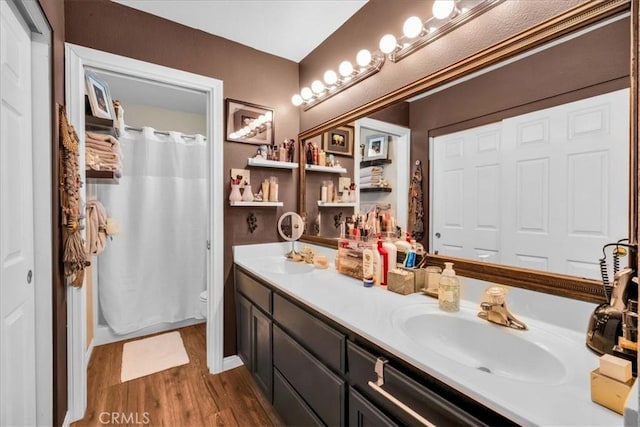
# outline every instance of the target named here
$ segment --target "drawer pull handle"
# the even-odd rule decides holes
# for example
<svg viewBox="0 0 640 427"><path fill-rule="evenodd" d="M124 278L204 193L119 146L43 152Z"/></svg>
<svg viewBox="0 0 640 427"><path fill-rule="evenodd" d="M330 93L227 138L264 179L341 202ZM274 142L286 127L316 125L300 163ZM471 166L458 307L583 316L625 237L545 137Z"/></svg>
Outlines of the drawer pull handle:
<svg viewBox="0 0 640 427"><path fill-rule="evenodd" d="M368 385L395 405L418 421L423 425L429 427L435 427L435 425L427 420L394 396L380 387L384 384L384 366L388 361L383 358L377 358L374 370L377 376L377 382L369 381Z"/></svg>
<svg viewBox="0 0 640 427"><path fill-rule="evenodd" d="M372 388L390 401L402 410L414 418L423 425L430 427L435 427L435 425L427 420L423 417L391 394L384 390L382 388L372 381L368 381L368 385Z"/></svg>

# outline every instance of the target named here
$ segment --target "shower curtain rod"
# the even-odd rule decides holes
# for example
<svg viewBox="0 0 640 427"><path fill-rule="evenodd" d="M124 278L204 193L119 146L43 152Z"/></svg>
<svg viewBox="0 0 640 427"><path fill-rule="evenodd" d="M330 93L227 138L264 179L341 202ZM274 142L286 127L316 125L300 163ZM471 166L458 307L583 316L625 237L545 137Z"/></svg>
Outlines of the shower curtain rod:
<svg viewBox="0 0 640 427"><path fill-rule="evenodd" d="M144 128L139 128L128 126L125 125L125 129L128 130L138 132L142 132ZM169 136L171 132L167 131L163 131L155 130L153 132L160 135ZM180 138L181 137L185 139L196 139L196 135L190 135L180 134ZM203 139L206 140L207 138L203 136Z"/></svg>

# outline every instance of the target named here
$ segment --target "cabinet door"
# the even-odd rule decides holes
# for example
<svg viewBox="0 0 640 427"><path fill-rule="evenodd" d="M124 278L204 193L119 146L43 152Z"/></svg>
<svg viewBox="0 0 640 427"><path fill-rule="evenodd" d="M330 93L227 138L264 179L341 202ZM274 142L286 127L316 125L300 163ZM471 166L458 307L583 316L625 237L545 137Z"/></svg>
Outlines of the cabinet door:
<svg viewBox="0 0 640 427"><path fill-rule="evenodd" d="M398 425L391 420L374 405L368 401L353 388L349 388L349 414L348 425L351 427L370 427L377 426L394 427Z"/></svg>
<svg viewBox="0 0 640 427"><path fill-rule="evenodd" d="M272 354L272 323L270 319L259 310L256 306L252 306L251 309L251 371L259 387L262 389L269 401L272 401L272 381L273 377Z"/></svg>
<svg viewBox="0 0 640 427"><path fill-rule="evenodd" d="M242 360L247 368L251 371L252 364L251 361L251 353L250 349L251 345L251 303L240 294L236 293L237 338L237 351L238 355Z"/></svg>

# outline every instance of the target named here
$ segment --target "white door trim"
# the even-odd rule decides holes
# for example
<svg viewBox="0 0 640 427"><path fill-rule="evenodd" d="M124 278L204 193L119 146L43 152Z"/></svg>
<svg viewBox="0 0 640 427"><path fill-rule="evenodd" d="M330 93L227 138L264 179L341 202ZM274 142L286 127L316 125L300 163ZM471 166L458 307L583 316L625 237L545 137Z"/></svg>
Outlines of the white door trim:
<svg viewBox="0 0 640 427"><path fill-rule="evenodd" d="M408 220L408 200L409 184L411 177L410 152L411 138L411 129L382 121L369 118L363 118L355 121L354 141L360 141L360 128L366 128L397 136L397 150L395 159L397 175L394 179L393 191L396 195L396 215L397 225L406 231ZM354 167L354 181L359 184L359 167ZM360 206L360 192L356 191L357 200L355 205ZM361 160L359 155L353 156L358 162ZM354 154L359 147L354 146Z"/></svg>
<svg viewBox="0 0 640 427"><path fill-rule="evenodd" d="M210 212L208 236L203 236L203 245L207 239L211 245L211 250L207 265L208 279L207 362L210 373L222 372L223 368L223 295L224 287L223 264L223 197L224 193L223 180L223 82L219 80L84 47L65 43L66 106L70 121L76 129L84 129L84 66L148 80L152 80L205 93L207 100L207 136L209 140L210 172L209 180ZM69 404L70 420L74 421L83 417L86 409L87 390L86 329L86 293L84 289L69 288L68 299L69 322L68 327L69 341L68 346ZM84 139L82 132L78 132L80 139Z"/></svg>
<svg viewBox="0 0 640 427"><path fill-rule="evenodd" d="M52 181L51 177L52 159L52 85L51 70L52 34L47 20L37 1L21 0L10 0L13 9L31 31L32 61L31 65L32 107L32 128L33 148L32 152L33 170L34 210L34 251L35 314L36 346L36 420L38 425L53 425L53 341L52 272Z"/></svg>

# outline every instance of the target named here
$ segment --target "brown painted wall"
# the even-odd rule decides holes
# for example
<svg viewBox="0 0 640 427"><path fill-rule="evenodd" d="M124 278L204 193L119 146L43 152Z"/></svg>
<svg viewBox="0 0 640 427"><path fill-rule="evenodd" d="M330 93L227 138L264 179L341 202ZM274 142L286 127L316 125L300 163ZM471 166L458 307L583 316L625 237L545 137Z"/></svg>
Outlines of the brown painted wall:
<svg viewBox="0 0 640 427"><path fill-rule="evenodd" d="M396 63L386 61L380 72L337 95L300 114L300 128L304 131L323 123L330 119L380 97L418 79L522 31L568 9L585 0L545 0L529 1L507 0L475 19ZM348 59L354 62L357 51L363 47L375 51L381 36L390 33L400 36L404 19L414 15L425 18L431 13L432 0L370 0L363 8L300 63L300 86L307 86L312 81L321 77L326 69L336 69L340 61Z"/></svg>
<svg viewBox="0 0 640 427"><path fill-rule="evenodd" d="M66 41L100 50L223 80L224 84L224 96L274 108L276 142L281 142L285 138L295 138L299 132L299 112L290 102L291 94L298 90L298 67L296 63L193 29L105 0L65 0ZM233 288L231 247L235 244L257 243L277 241L276 223L279 216L286 211L296 210L297 181L295 173L287 170L269 170L254 168L251 172L252 183L256 184L265 177L273 175L278 177L280 198L285 203L283 208L266 208L254 209L225 206L224 266L225 276L225 355L235 354L235 317ZM231 168L246 168L247 158L255 153L256 145L224 142L224 170L227 177ZM248 231L247 216L253 211L258 219L258 229L252 234ZM230 191L225 187L226 196Z"/></svg>
<svg viewBox="0 0 640 427"><path fill-rule="evenodd" d="M66 292L61 267L60 211L57 186L58 166L57 155L52 156L52 242L53 290L52 294L53 302L53 419L54 425L62 425L68 407L67 402L67 329ZM56 112L55 103L64 105L64 41L65 29L63 0L39 0L40 5L48 21L52 31L52 95L54 104L52 122L52 153L58 153L58 135L55 117Z"/></svg>

